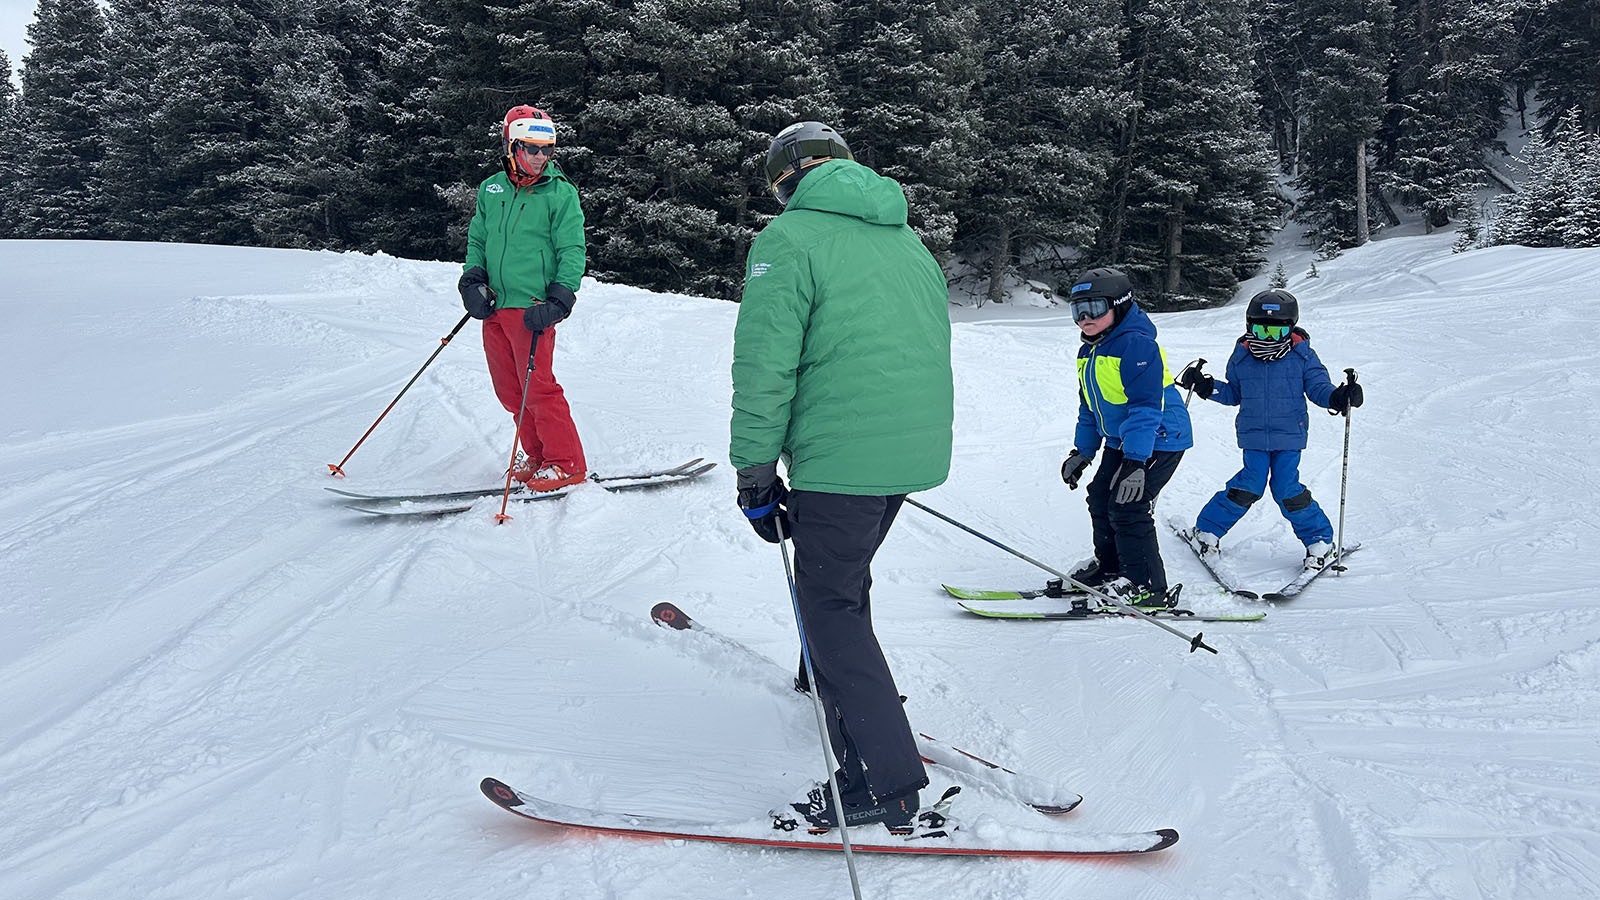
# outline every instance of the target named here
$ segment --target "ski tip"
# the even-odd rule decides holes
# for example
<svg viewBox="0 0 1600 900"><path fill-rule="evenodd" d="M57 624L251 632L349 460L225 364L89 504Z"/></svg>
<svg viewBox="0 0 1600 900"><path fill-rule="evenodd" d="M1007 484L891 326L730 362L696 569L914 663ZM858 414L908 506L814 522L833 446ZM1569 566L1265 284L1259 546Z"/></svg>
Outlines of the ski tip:
<svg viewBox="0 0 1600 900"><path fill-rule="evenodd" d="M693 621L687 614L670 602L663 601L655 605L651 610L651 617L657 624L677 630L689 630L693 625Z"/></svg>
<svg viewBox="0 0 1600 900"><path fill-rule="evenodd" d="M1163 850L1177 843L1179 839L1179 834L1177 830L1169 828L1158 829L1154 832L1159 838L1156 844L1148 848L1144 852L1153 852Z"/></svg>
<svg viewBox="0 0 1600 900"><path fill-rule="evenodd" d="M507 809L511 809L520 806L522 802L516 791L507 785L492 777L484 777L480 783L480 789L485 796L497 805Z"/></svg>
<svg viewBox="0 0 1600 900"><path fill-rule="evenodd" d="M1032 803L1028 804L1036 811L1047 816L1060 816L1071 812L1079 806L1083 800L1082 795L1077 795L1072 799L1065 802L1052 804L1042 803Z"/></svg>
<svg viewBox="0 0 1600 900"><path fill-rule="evenodd" d="M1246 590L1235 589L1232 592L1234 596L1242 599L1255 601L1262 599L1260 595L1255 592Z"/></svg>

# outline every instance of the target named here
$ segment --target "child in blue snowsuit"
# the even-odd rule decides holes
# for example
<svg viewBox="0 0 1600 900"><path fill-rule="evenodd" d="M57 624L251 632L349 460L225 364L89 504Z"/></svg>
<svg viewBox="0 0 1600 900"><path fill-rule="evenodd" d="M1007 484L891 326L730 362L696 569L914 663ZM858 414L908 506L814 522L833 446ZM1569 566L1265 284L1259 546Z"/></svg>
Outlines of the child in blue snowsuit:
<svg viewBox="0 0 1600 900"><path fill-rule="evenodd" d="M1297 327L1298 301L1291 293L1277 288L1254 295L1247 310L1247 333L1240 338L1226 366L1226 381L1218 381L1190 365L1176 381L1205 399L1240 408L1236 418L1237 439L1243 454L1243 468L1201 509L1194 532L1203 552L1216 552L1221 539L1268 489L1306 551L1305 566L1319 569L1332 559L1334 531L1328 517L1298 478L1301 453L1307 445L1308 421L1307 401L1343 415L1363 403L1362 386L1353 382L1334 387L1322 362L1310 346L1308 333Z"/></svg>

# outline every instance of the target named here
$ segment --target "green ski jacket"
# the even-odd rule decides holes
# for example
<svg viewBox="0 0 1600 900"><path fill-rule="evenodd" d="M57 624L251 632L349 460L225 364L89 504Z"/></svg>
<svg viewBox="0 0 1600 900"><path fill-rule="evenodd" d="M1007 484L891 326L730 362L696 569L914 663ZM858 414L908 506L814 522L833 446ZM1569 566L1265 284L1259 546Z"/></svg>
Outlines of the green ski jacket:
<svg viewBox="0 0 1600 900"><path fill-rule="evenodd" d="M469 224L467 251L463 271L482 266L488 273L490 287L497 295L497 308L526 308L545 299L548 285L555 281L576 292L586 267L584 220L577 190L553 161L546 166L544 177L528 188L515 188L503 171L484 180L478 188L475 212Z"/></svg>
<svg viewBox="0 0 1600 900"><path fill-rule="evenodd" d="M900 184L850 160L833 160L820 165L801 181L785 210L764 229L751 246L735 334L730 459L736 468L784 459L792 488L841 494L886 496L937 487L948 477L952 453L953 393L947 287L942 270L907 223L907 202Z"/></svg>

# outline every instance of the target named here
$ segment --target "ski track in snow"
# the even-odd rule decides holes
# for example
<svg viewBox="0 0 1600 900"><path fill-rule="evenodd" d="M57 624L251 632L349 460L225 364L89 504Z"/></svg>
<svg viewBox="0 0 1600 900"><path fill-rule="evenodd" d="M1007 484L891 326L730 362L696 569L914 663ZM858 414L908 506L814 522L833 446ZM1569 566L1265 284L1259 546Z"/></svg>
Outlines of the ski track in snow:
<svg viewBox="0 0 1600 900"><path fill-rule="evenodd" d="M116 243L0 242L0 308L15 350L0 366L0 576L0 897L416 898L517 895L577 898L839 897L849 890L840 856L576 835L507 817L476 793L485 774L564 803L691 818L756 818L823 774L811 707L788 686L798 648L781 561L737 515L725 454L734 305L585 282L577 315L558 332L557 366L597 473L704 457L723 465L697 482L631 495L586 486L560 502L513 505L511 523L496 528L497 497L446 520L372 521L337 504L327 474L459 318L453 266L356 255ZM1219 648L1212 657L1138 621L1006 622L963 615L937 586L1035 587L1045 574L908 506L875 564L874 617L916 729L1086 795L1082 807L1055 823L972 784L956 806L972 825L1119 831L1171 825L1184 834L1176 848L1145 858L1086 863L860 858L863 895L1004 898L1582 898L1600 891L1600 611L1590 594L1600 533L1592 403L1596 251L1448 250L1453 235L1382 240L1293 280L1314 345L1335 378L1355 366L1368 396L1353 418L1345 531L1364 551L1260 623L1175 624ZM957 436L952 479L920 500L1061 569L1086 556L1090 533L1081 495L1058 482L1075 415L1075 331L1060 310L956 310ZM346 465L350 489L454 489L499 483L510 448L510 419L493 400L471 321ZM1187 522L1239 466L1230 409L1193 399L1197 438L1156 513ZM1224 540L1230 562L1251 589L1272 590L1294 574L1301 547L1266 500ZM1201 355L1219 377L1242 314L1237 306L1155 317L1173 370ZM1302 477L1337 523L1344 421L1314 410ZM1162 533L1168 571L1197 610L1237 609L1175 538ZM647 610L665 598L749 650L653 625ZM960 778L931 768L935 788Z"/></svg>

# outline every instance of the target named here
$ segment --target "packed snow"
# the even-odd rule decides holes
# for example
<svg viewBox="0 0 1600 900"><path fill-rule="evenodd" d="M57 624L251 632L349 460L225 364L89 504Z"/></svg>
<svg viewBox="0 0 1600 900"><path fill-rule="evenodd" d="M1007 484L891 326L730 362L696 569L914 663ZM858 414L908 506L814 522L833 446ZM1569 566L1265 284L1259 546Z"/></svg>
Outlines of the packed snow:
<svg viewBox="0 0 1600 900"><path fill-rule="evenodd" d="M577 834L511 817L478 794L485 775L562 804L688 819L753 821L824 773L812 709L789 688L798 649L781 558L739 515L726 457L734 304L586 281L555 358L595 472L626 471L703 456L723 465L692 484L623 495L585 485L564 501L512 506L513 521L496 526L497 497L451 519L376 520L341 507L326 486L379 492L498 484L510 449L511 421L493 399L474 324L462 330L346 465L342 483L328 474L460 318L453 265L362 255L177 245L0 241L0 584L0 898L563 898L841 898L851 891L841 855ZM1595 474L1600 252L1497 247L1452 255L1453 234L1394 237L1290 273L1314 347L1335 375L1356 368L1368 400L1350 421L1345 533L1363 552L1260 622L1202 626L1215 656L1141 621L991 621L964 614L938 587L1039 587L1045 573L911 507L905 510L875 564L876 625L917 729L1087 799L1055 820L970 781L954 812L975 830L1005 836L1008 826L1086 833L1176 827L1183 839L1162 853L1089 862L860 857L863 897L1058 898L1585 898L1600 895L1600 477ZM1007 304L955 309L956 455L949 483L917 499L1058 568L1088 555L1088 513L1057 475L1074 423L1076 332L1064 310ZM1238 466L1230 408L1193 400L1197 442L1160 500L1158 516L1190 519ZM1223 545L1252 590L1273 590L1297 572L1301 549L1274 507L1261 502ZM1203 355L1219 373L1243 321L1237 305L1154 316L1173 367ZM1339 516L1345 421L1316 410L1302 477L1332 516ZM1258 609L1220 593L1180 541L1163 534L1167 570L1197 612ZM746 647L653 625L647 610L664 599ZM936 791L963 777L933 766Z"/></svg>

